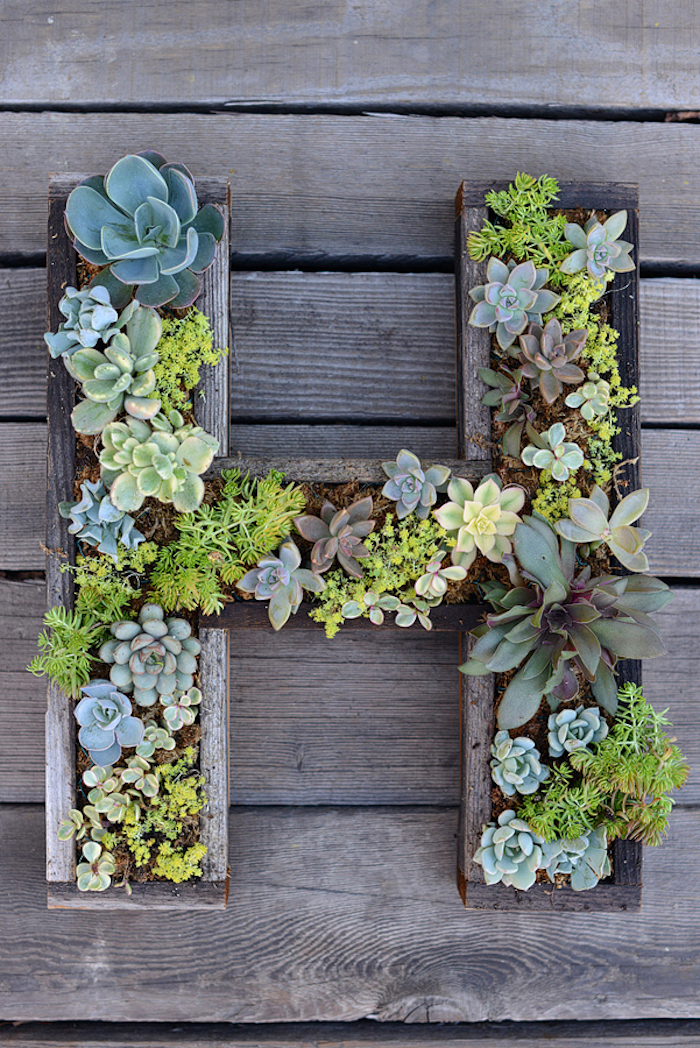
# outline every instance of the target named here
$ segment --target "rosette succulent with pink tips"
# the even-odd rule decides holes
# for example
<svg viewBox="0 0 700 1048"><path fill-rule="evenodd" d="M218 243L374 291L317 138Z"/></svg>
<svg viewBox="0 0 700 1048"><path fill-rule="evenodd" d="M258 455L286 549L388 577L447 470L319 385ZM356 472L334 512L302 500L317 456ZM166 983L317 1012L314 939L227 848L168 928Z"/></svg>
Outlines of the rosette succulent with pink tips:
<svg viewBox="0 0 700 1048"><path fill-rule="evenodd" d="M358 560L368 556L369 552L361 541L374 530L375 522L369 520L373 507L372 497L368 496L339 511L329 500L324 503L320 517L309 515L294 518L295 527L303 537L314 544L311 554L312 571L316 574L326 572L337 558L341 566L352 576L361 579L363 572Z"/></svg>
<svg viewBox="0 0 700 1048"><path fill-rule="evenodd" d="M583 382L585 374L573 361L578 358L587 339L588 331L581 328L563 336L559 320L552 317L543 328L537 324L531 324L526 334L519 336L520 348L518 358L522 366L522 374L529 379L532 389L537 388L547 404L552 404L563 391L563 383L576 384Z"/></svg>
<svg viewBox="0 0 700 1048"><path fill-rule="evenodd" d="M492 256L487 267L487 284L473 287L468 294L476 303L468 322L474 326L486 328L495 333L499 346L506 351L531 321L542 325L542 314L551 310L560 301L560 296L543 288L549 276L549 269L536 269L531 260L517 265L511 261L508 265Z"/></svg>
<svg viewBox="0 0 700 1048"><path fill-rule="evenodd" d="M510 538L521 519L517 514L524 504L525 492L521 487L513 485L503 488L497 475L490 475L483 480L475 491L469 481L454 476L450 482L447 492L450 501L432 513L450 535L456 538L456 544L452 552L452 563L467 569L471 566L479 551L493 562L499 563L505 554L510 553L512 549Z"/></svg>
<svg viewBox="0 0 700 1048"><path fill-rule="evenodd" d="M256 600L270 600L269 619L274 629L278 630L286 623L291 613L296 613L302 600L304 589L316 593L325 590L325 581L312 571L301 568L301 555L295 543L289 537L280 547L278 556L266 555L259 561L258 566L247 573L236 585L242 592L254 594Z"/></svg>

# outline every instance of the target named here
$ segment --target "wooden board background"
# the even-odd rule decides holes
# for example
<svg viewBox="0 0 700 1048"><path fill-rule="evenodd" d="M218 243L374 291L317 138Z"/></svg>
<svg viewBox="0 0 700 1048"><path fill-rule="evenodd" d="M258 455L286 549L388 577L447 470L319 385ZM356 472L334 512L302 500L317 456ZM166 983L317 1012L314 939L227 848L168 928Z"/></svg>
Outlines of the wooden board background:
<svg viewBox="0 0 700 1048"><path fill-rule="evenodd" d="M163 1023L152 1044L347 1044L462 1039L494 1044L695 1046L700 1012L698 969L698 862L697 623L700 606L697 492L700 333L700 129L691 122L663 123L664 115L698 107L698 15L691 1L551 0L516 19L507 3L371 4L207 0L195 8L116 2L53 8L8 1L0 12L0 574L0 832L0 1016L43 1023L0 1028L0 1039L31 1045L118 1043L130 1019L132 1036L149 1044L148 1019ZM637 181L641 190L643 469L655 503L653 567L672 581L676 599L660 616L670 654L647 664L646 693L661 709L668 705L693 768L666 845L645 855L645 903L640 915L615 917L464 914L453 884L458 779L454 640L415 634L389 646L381 635L306 639L250 633L245 651L232 658L232 843L240 859L227 914L161 917L51 913L44 911L41 832L43 683L25 674L41 615L42 571L44 412L42 329L47 174L74 169L77 147L87 171L103 170L126 151L154 147L232 183L231 247L234 354L232 453L379 456L404 445L434 457L454 454L452 231L454 191L463 178L511 178L516 170L550 171L562 178ZM264 1024L241 1032L238 1021Z"/></svg>

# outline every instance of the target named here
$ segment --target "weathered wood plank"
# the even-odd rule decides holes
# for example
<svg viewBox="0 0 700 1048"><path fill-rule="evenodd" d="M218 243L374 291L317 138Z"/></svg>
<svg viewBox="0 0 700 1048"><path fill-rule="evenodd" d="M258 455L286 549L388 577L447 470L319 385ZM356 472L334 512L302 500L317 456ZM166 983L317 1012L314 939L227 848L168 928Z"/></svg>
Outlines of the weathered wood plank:
<svg viewBox="0 0 700 1048"><path fill-rule="evenodd" d="M196 167L195 173L229 174L233 197L231 247L240 257L315 261L363 258L389 263L452 258L454 193L462 179L511 179L518 168L550 172L562 179L640 183L641 253L642 261L700 263L700 143L695 127L677 123L647 123L431 118L384 116L349 117L228 114L197 115L124 113L107 122L102 114L4 113L0 118L0 255L32 256L44 251L45 181L47 171L66 171L75 164L75 141L81 142L82 165L91 172L105 171L122 154L148 146ZM275 163L261 163L260 142ZM669 178L668 156L674 157L673 178Z"/></svg>
<svg viewBox="0 0 700 1048"><path fill-rule="evenodd" d="M199 615L200 626L225 629L233 634L234 642L239 631L269 629L268 603L246 600L227 603L218 615ZM431 632L462 633L474 628L482 618L485 606L481 603L444 604L430 611ZM295 614L290 617L285 625L285 632L316 632L324 628L322 623L317 623L308 616L314 606L309 602L303 600ZM341 631L373 633L378 630L385 633L396 629L392 616L388 614L379 627L365 617L345 620ZM242 645L246 644L244 633L237 642Z"/></svg>
<svg viewBox="0 0 700 1048"><path fill-rule="evenodd" d="M493 0L487 21L479 7L448 0L430 12L417 2L399 5L383 0L360 12L334 0L318 8L306 0L238 5L215 0L205 3L196 25L185 20L174 34L165 29L158 4L148 3L135 10L124 0L110 4L102 0L80 22L80 48L74 46L75 21L72 9L65 4L28 15L20 0L13 0L3 8L0 60L5 71L0 97L3 103L132 104L257 104L492 108L495 100L503 106L676 109L700 108L695 62L700 36L689 1L655 7L651 16L640 2L543 3L523 24L514 25L508 0Z"/></svg>
<svg viewBox="0 0 700 1048"><path fill-rule="evenodd" d="M225 882L228 875L228 847L229 777L229 640L227 631L202 627L198 633L202 649L199 660L199 677L203 700L200 707L200 721L202 732L200 748L200 767L205 779L207 802L200 819L200 840L208 849L202 865L204 880L208 882Z"/></svg>
<svg viewBox="0 0 700 1048"><path fill-rule="evenodd" d="M112 1021L217 1021L260 1022L373 1019L434 1022L565 1019L574 1014L581 1020L636 1017L694 1017L699 1011L700 916L696 872L700 857L696 811L676 810L670 836L664 847L647 850L644 901L641 914L465 914L453 883L455 809L233 809L230 830L236 853L227 912L213 914L187 913L165 922L160 914L78 913L46 913L41 863L43 811L27 805L0 809L1 849L13 859L1 867L0 1015L14 1020L95 1020L109 1013Z"/></svg>
<svg viewBox="0 0 700 1048"><path fill-rule="evenodd" d="M199 882L182 884L162 883L133 884L131 895L115 890L107 895L103 894L80 892L75 882L57 882L50 879L47 888L47 905L49 910L63 910L100 912L109 911L165 911L176 913L182 910L198 910L207 912L226 909L229 887L227 880L215 881L204 876Z"/></svg>
<svg viewBox="0 0 700 1048"><path fill-rule="evenodd" d="M446 274L257 273L232 274L232 311L236 348L233 365L233 417L278 418L382 418L444 420L447 427L454 423L454 279ZM700 281L657 278L640 282L641 421L659 423L700 423L700 373L687 362L700 358ZM0 331L0 418L42 418L45 414L44 269L0 270L0 311L7 320ZM288 373L305 375L289 400ZM286 367L270 370L271 346ZM446 453L454 454L454 436Z"/></svg>
<svg viewBox="0 0 700 1048"><path fill-rule="evenodd" d="M428 634L414 626L409 630L361 634L341 632L330 642L321 634L306 635L302 647L298 634L268 629L246 632L244 647L231 646L231 797L235 804L456 804L459 796L459 658L456 639L447 634ZM43 611L43 584L33 581L23 583L0 580L0 689L13 700L0 704L0 802L37 802L43 798L44 745L43 740L44 682L23 671L34 654ZM675 734L692 767L689 783L677 796L679 805L700 805L700 739L697 732L696 681L700 673L700 657L696 637L700 603L700 589L677 587L672 603L658 615L668 654L644 665L645 693L658 709L669 707Z"/></svg>
<svg viewBox="0 0 700 1048"><path fill-rule="evenodd" d="M255 1025L200 1023L143 1023L131 1024L96 1022L53 1023L6 1025L3 1030L4 1043L10 1048L130 1048L263 1048L330 1048L373 1048L378 1045L387 1048L542 1048L543 1042L555 1048L611 1048L700 1048L700 1020L652 1020L593 1022L562 1022L434 1024L377 1023L365 1019L352 1023L304 1023Z"/></svg>
<svg viewBox="0 0 700 1048"><path fill-rule="evenodd" d="M381 459L356 458L344 457L339 460L328 458L314 459L281 455L265 458L257 458L240 456L229 459L216 459L205 475L209 477L218 475L222 470L237 468L256 477L264 477L272 468L277 469L291 479L307 483L343 484L356 480L362 483L385 484L387 476L383 469ZM458 471L466 478L474 480L486 474L488 466L481 460L467 460L446 458L443 464L454 472ZM393 459L396 453L392 450L387 452ZM284 436L284 428L280 434Z"/></svg>
<svg viewBox="0 0 700 1048"><path fill-rule="evenodd" d="M451 458L455 453L456 433L453 425L445 427L346 425L299 425L279 426L267 424L242 425L234 423L231 428L232 453L241 457L269 458L274 455L288 455L292 452L300 456L311 458L330 456L336 459L365 457L369 455L383 460L387 453L392 456L402 448L409 448L421 458L435 461Z"/></svg>

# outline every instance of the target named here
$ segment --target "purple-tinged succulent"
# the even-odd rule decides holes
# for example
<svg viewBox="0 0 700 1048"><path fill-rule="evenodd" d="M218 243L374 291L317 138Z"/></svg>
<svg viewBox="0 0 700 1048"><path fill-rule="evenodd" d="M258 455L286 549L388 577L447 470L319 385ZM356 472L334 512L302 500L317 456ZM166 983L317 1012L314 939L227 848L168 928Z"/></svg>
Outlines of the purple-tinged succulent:
<svg viewBox="0 0 700 1048"><path fill-rule="evenodd" d="M278 557L267 555L258 562L258 566L247 573L236 585L245 593L254 594L256 600L270 600L269 619L274 629L279 630L286 622L291 614L296 612L302 600L304 589L317 593L325 590L325 581L312 571L301 568L301 555L295 543L288 537L280 547Z"/></svg>
<svg viewBox="0 0 700 1048"><path fill-rule="evenodd" d="M599 280L604 277L606 271L623 272L635 270L635 264L628 254L634 245L619 239L626 226L627 220L627 212L623 210L613 214L602 224L598 221L593 212L583 228L571 222L565 226L565 237L576 249L565 258L561 265L561 271L566 274L574 274L586 268L591 277Z"/></svg>
<svg viewBox="0 0 700 1048"><path fill-rule="evenodd" d="M403 448L398 454L395 462L388 461L382 463L382 468L389 478L382 490L382 495L396 502L397 518L402 519L415 512L419 519L426 519L431 507L437 502L437 492L445 491L451 472L448 467L435 465L424 470L418 457Z"/></svg>
<svg viewBox="0 0 700 1048"><path fill-rule="evenodd" d="M361 579L363 572L358 560L368 557L369 552L362 542L374 529L375 522L369 520L373 507L372 497L368 496L339 511L329 500L324 503L320 517L309 515L294 518L295 526L302 537L314 543L311 553L312 572L320 574L330 569L336 557L340 564L350 575Z"/></svg>
<svg viewBox="0 0 700 1048"><path fill-rule="evenodd" d="M506 351L519 335L524 332L529 322L542 324L542 314L551 310L560 301L560 296L549 290L542 290L549 276L549 269L536 269L533 263L529 261L516 265L511 261L508 265L492 256L487 267L487 283L471 288L469 295L476 303L468 322L474 326L486 328L495 333L499 346Z"/></svg>
<svg viewBox="0 0 700 1048"><path fill-rule="evenodd" d="M547 404L552 404L563 391L563 383L577 384L583 381L585 377L584 372L573 362L580 354L588 336L587 330L575 330L563 336L559 320L552 317L543 328L537 324L531 324L526 334L519 336L520 350L518 358L522 366L522 374L529 379L533 389L539 387L540 393Z"/></svg>
<svg viewBox="0 0 700 1048"><path fill-rule="evenodd" d="M511 369L502 364L499 371L486 368L479 368L479 375L486 385L492 387L482 399L482 404L491 407L501 406L494 416L496 421L512 423L504 434L501 443L504 453L515 458L520 458L520 448L523 429L528 426L528 435L537 416L531 403L529 391L523 388L523 372L519 369Z"/></svg>

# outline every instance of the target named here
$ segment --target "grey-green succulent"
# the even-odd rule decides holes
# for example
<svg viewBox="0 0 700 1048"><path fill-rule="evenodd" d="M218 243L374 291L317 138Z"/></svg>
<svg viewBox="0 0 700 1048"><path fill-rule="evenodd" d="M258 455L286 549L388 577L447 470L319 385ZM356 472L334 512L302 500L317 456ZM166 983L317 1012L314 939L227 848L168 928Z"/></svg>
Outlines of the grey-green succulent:
<svg viewBox="0 0 700 1048"><path fill-rule="evenodd" d="M541 867L543 856L542 847L544 843L534 832L528 824L517 817L515 810L509 809L500 813L497 823L491 823L485 827L479 847L473 857L473 861L482 866L486 884L502 883L526 891L535 883L537 870Z"/></svg>
<svg viewBox="0 0 700 1048"><path fill-rule="evenodd" d="M600 280L607 271L622 272L635 270L635 264L629 253L634 245L619 239L627 224L627 211L618 211L601 224L593 212L583 228L577 224L569 223L565 226L565 236L575 249L561 264L561 271L566 274L574 274L586 268L591 277Z"/></svg>
<svg viewBox="0 0 700 1048"><path fill-rule="evenodd" d="M381 625L384 621L386 612L396 612L402 604L399 598L391 594L380 594L371 590L363 594L362 603L354 600L347 601L341 608L340 613L343 619L352 619L366 615L374 625Z"/></svg>
<svg viewBox="0 0 700 1048"><path fill-rule="evenodd" d="M192 687L197 666L196 657L202 649L199 641L191 635L191 627L186 620L175 618L165 619L163 610L158 604L148 603L142 607L137 621L122 620L109 626L115 639L102 644L99 654L101 660L111 665L110 678L113 683L127 693L133 693L134 700L139 706L150 707L162 696L172 695L176 691L186 691Z"/></svg>
<svg viewBox="0 0 700 1048"><path fill-rule="evenodd" d="M468 294L476 303L468 322L474 326L488 329L495 333L499 346L505 350L513 344L517 336L524 332L529 322L542 324L542 314L554 308L560 300L560 296L549 290L543 288L549 276L549 269L536 269L531 260L517 265L512 261L506 264L492 256L487 267L487 284L473 287Z"/></svg>
<svg viewBox="0 0 700 1048"><path fill-rule="evenodd" d="M48 332L43 336L52 357L68 357L81 348L94 348L99 341L106 342L123 327L136 304L129 304L120 316L112 305L109 290L105 287L86 288L79 290L69 285L59 303L59 310L66 319L59 326L57 333Z"/></svg>
<svg viewBox="0 0 700 1048"><path fill-rule="evenodd" d="M104 891L111 885L111 877L115 871L114 858L112 854L104 850L101 844L92 840L85 843L82 848L82 855L83 861L78 864L76 870L78 891Z"/></svg>
<svg viewBox="0 0 700 1048"><path fill-rule="evenodd" d="M211 265L224 231L223 216L212 204L199 210L193 176L183 164L166 162L160 154L146 150L138 154L125 156L114 165L105 177L94 176L84 180L68 197L65 216L68 229L73 236L75 249L92 264L107 267L96 279L110 288L113 302L120 293L130 296L136 284L135 297L141 304L156 307L168 304L173 308L182 308L192 304L202 290L199 275Z"/></svg>
<svg viewBox="0 0 700 1048"><path fill-rule="evenodd" d="M135 747L140 743L143 735L143 725L140 719L131 715L132 708L129 699L117 689L114 682L97 679L81 689L83 696L73 711L80 727L78 738L80 743L87 751L95 764L104 767L119 759L123 747Z"/></svg>
<svg viewBox="0 0 700 1048"><path fill-rule="evenodd" d="M134 518L114 506L102 481L93 481L87 480L80 484L82 499L78 502L59 502L59 512L62 517L71 521L68 531L79 539L97 548L98 552L109 556L118 563L118 542L129 550L135 550L145 537L135 528Z"/></svg>
<svg viewBox="0 0 700 1048"><path fill-rule="evenodd" d="M170 751L176 748L176 742L172 735L167 727L159 726L155 720L147 720L144 726L144 736L142 741L136 749L136 755L147 759L153 756L156 750L159 749Z"/></svg>
<svg viewBox="0 0 700 1048"><path fill-rule="evenodd" d="M596 886L601 879L610 875L611 869L607 849L607 838L605 830L602 826L576 839L563 839L547 842L543 846L544 858L548 877L553 883L557 874L570 874L571 886L574 891L588 890Z"/></svg>
<svg viewBox="0 0 700 1048"><path fill-rule="evenodd" d="M89 833L92 840L99 841L104 833L101 824L100 814L90 805L86 805L82 811L77 809L70 809L68 818L60 821L57 833L58 840L66 841L75 837L76 841L83 840Z"/></svg>
<svg viewBox="0 0 700 1048"><path fill-rule="evenodd" d="M501 363L499 371L483 367L478 369L479 375L486 385L492 387L482 399L482 405L501 408L494 415L495 421L512 423L504 434L501 443L504 453L515 458L520 458L520 448L523 429L527 426L529 431L536 418L536 414L530 400L530 394L524 386L522 370L518 369L511 369Z"/></svg>
<svg viewBox="0 0 700 1048"><path fill-rule="evenodd" d="M587 707L581 706L576 709L566 708L550 715L548 722L548 743L550 756L557 758L581 749L587 749L590 745L600 743L608 733L608 726L598 707Z"/></svg>
<svg viewBox="0 0 700 1048"><path fill-rule="evenodd" d="M546 404L553 404L563 391L563 383L576 384L584 380L585 374L573 361L579 357L588 336L587 330L576 330L563 335L559 319L551 318L543 328L538 324L530 324L527 332L519 337L520 351L518 355L523 376L528 378L533 389L537 387Z"/></svg>
<svg viewBox="0 0 700 1048"><path fill-rule="evenodd" d="M448 581L462 581L466 576L467 572L465 568L458 565L449 565L442 568L442 560L447 556L445 549L439 549L435 555L434 559L426 565L425 572L415 581L415 590L418 597L441 598L446 594Z"/></svg>
<svg viewBox="0 0 700 1048"><path fill-rule="evenodd" d="M583 418L590 422L595 418L605 416L610 409L610 384L593 371L588 371L588 381L566 396L565 403L568 407L579 408Z"/></svg>
<svg viewBox="0 0 700 1048"><path fill-rule="evenodd" d="M82 391L86 399L78 403L71 415L71 420L77 432L88 435L96 435L122 411L138 419L151 419L160 411L161 401L151 396L156 388L156 377L153 368L160 358L156 349L162 334L162 322L156 311L133 303L134 308L124 330L117 332L103 349L85 348L64 359L65 366L72 376L82 384Z"/></svg>
<svg viewBox="0 0 700 1048"><path fill-rule="evenodd" d="M357 578L362 578L362 569L359 560L367 557L370 553L361 541L374 530L375 522L369 520L373 507L372 496L368 496L339 511L329 500L324 503L320 516L306 515L294 518L294 523L301 536L314 543L311 553L311 566L314 573L319 574L329 570L336 558L345 571Z"/></svg>
<svg viewBox="0 0 700 1048"><path fill-rule="evenodd" d="M631 571L640 572L648 571L649 564L642 547L651 534L647 529L630 526L644 513L648 504L649 492L647 488L639 489L622 498L610 517L609 498L597 484L593 489L589 498L569 498L568 503L568 516L555 523L555 531L564 538L575 543L587 543L593 549L605 543L624 567Z"/></svg>
<svg viewBox="0 0 700 1048"><path fill-rule="evenodd" d="M402 519L415 512L419 519L427 519L431 507L437 502L437 492L445 491L451 472L448 467L434 465L424 470L418 457L403 448L398 454L395 462L387 461L382 463L382 468L390 479L385 484L381 492L383 496L396 502L396 513L398 518Z"/></svg>
<svg viewBox="0 0 700 1048"><path fill-rule="evenodd" d="M167 416L158 414L149 422L130 417L123 422L110 422L102 432L103 450L100 455L101 473L113 504L123 510L133 512L139 509L147 497L156 497L160 502L172 503L178 512L191 512L198 508L204 496L204 483L199 475L209 467L220 443L200 427L186 422L178 411L171 411Z"/></svg>
<svg viewBox="0 0 700 1048"><path fill-rule="evenodd" d="M510 538L521 518L517 514L524 504L525 492L523 488L513 485L503 488L500 479L495 473L485 478L475 490L470 482L462 478L453 477L449 483L447 491L449 501L432 512L440 524L456 541L452 554L453 563L466 569L471 567L479 551L492 562L499 563L505 554L510 553L512 548Z"/></svg>
<svg viewBox="0 0 700 1048"><path fill-rule="evenodd" d="M287 538L280 546L277 557L270 554L260 559L257 566L246 574L236 585L242 592L254 594L256 601L270 600L268 615L274 629L279 630L286 622L291 614L296 612L302 600L304 589L316 593L325 590L325 581L317 574L309 570L301 568L301 555L296 545L291 538Z"/></svg>
<svg viewBox="0 0 700 1048"><path fill-rule="evenodd" d="M560 423L555 423L546 431L538 435L537 444L530 444L522 450L521 457L524 464L535 467L541 470L547 469L551 471L552 478L558 482L562 482L568 479L571 472L576 470L582 466L584 461L584 455L577 443L565 441L566 433L564 425Z"/></svg>
<svg viewBox="0 0 700 1048"><path fill-rule="evenodd" d="M177 731L184 726L193 724L197 715L196 707L202 702L202 692L197 687L192 687L184 692L176 692L171 695L165 695L161 697L161 704L163 708L163 716L170 731Z"/></svg>
<svg viewBox="0 0 700 1048"><path fill-rule="evenodd" d="M470 658L459 670L471 676L520 668L508 685L499 703L498 726L503 729L516 728L534 716L545 694L554 710L559 702L575 699L579 686L576 670L589 682L596 701L614 717L617 709L617 688L613 671L618 658L646 658L661 655L665 650L656 624L649 614L665 606L672 597L667 585L654 577L637 575L592 577L590 565L577 572L575 546L563 538L560 542L549 522L535 514L517 526L513 539L514 558L505 558L513 588L495 582L484 586L488 599L496 611L472 633L478 638Z"/></svg>
<svg viewBox="0 0 700 1048"><path fill-rule="evenodd" d="M159 781L157 775L151 771L151 766L147 760L137 755L127 762L127 767L121 771L121 777L122 783L127 784L140 793L145 797L155 797L159 791Z"/></svg>
<svg viewBox="0 0 700 1048"><path fill-rule="evenodd" d="M550 773L549 768L541 763L540 754L533 740L526 737L511 738L507 731L501 730L496 733L491 749L492 759L490 763L492 779L506 796L512 796L517 792L523 795L535 793L542 782L546 780Z"/></svg>
<svg viewBox="0 0 700 1048"><path fill-rule="evenodd" d="M442 597L430 598L417 596L406 599L397 606L395 622L396 626L403 628L409 628L417 621L425 630L432 631L432 623L429 617L431 609L441 603Z"/></svg>

